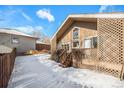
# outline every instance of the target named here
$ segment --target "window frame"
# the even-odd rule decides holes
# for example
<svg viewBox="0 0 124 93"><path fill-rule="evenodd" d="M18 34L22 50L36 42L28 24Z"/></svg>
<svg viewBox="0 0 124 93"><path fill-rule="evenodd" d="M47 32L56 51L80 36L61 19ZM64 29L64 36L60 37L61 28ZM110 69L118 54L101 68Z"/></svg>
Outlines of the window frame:
<svg viewBox="0 0 124 93"><path fill-rule="evenodd" d="M72 47L72 48L80 48L80 44L79 40L75 40L74 42L73 40ZM74 47L74 43L77 42L79 43L79 46L75 47Z"/></svg>
<svg viewBox="0 0 124 93"><path fill-rule="evenodd" d="M91 41L91 48L94 48L93 45L93 39L94 37L99 38L96 36L91 36L87 37L83 39L83 43L82 47L85 48L85 40L90 39ZM98 38L97 40L97 46L98 44ZM96 48L98 47L94 47ZM87 48L86 47L86 49L87 49Z"/></svg>
<svg viewBox="0 0 124 93"><path fill-rule="evenodd" d="M15 36L11 36L11 43L14 44L19 44L20 42L19 37ZM15 38L19 41L17 43L13 42L14 37Z"/></svg>
<svg viewBox="0 0 124 93"><path fill-rule="evenodd" d="M80 48L80 27L74 27L72 30L72 48ZM74 38L73 34L74 35L73 33L75 29L78 29L78 39L74 39L73 36ZM74 41L75 42L78 41L79 42L79 46L75 47L73 45Z"/></svg>

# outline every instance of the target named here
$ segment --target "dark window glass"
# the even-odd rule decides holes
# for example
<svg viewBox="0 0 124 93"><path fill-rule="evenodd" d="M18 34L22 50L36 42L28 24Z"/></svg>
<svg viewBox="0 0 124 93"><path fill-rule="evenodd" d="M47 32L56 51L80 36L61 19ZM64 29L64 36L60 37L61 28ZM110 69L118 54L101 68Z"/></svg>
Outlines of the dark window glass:
<svg viewBox="0 0 124 93"><path fill-rule="evenodd" d="M79 29L77 28L73 30L73 39L79 39Z"/></svg>
<svg viewBox="0 0 124 93"><path fill-rule="evenodd" d="M73 47L79 47L79 41L74 41L73 43Z"/></svg>
<svg viewBox="0 0 124 93"><path fill-rule="evenodd" d="M97 37L94 37L93 36L92 41L93 48L97 48Z"/></svg>

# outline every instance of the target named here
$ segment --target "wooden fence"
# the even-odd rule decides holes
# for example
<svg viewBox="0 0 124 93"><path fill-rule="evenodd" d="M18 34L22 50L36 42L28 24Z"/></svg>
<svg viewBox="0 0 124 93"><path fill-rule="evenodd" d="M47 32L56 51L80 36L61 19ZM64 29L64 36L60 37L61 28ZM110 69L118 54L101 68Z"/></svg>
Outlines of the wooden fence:
<svg viewBox="0 0 124 93"><path fill-rule="evenodd" d="M7 86L12 72L15 60L16 54L16 49L12 49L14 50L10 53L8 54L0 54L0 88L6 88Z"/></svg>
<svg viewBox="0 0 124 93"><path fill-rule="evenodd" d="M51 46L47 44L36 44L36 50L41 50L45 49L46 50L50 50L51 48Z"/></svg>

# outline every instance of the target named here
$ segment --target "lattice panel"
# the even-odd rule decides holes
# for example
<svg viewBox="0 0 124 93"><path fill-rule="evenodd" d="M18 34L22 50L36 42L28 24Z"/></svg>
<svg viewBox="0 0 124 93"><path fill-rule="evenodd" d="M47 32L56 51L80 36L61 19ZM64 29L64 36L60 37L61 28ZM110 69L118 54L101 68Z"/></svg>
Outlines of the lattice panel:
<svg viewBox="0 0 124 93"><path fill-rule="evenodd" d="M121 67L118 67L123 64L123 41L124 43L123 38L123 33L124 35L123 28L123 19L98 19L98 56L99 62L100 62L98 66L98 70L101 71L106 72L118 77L120 75ZM100 65L100 63L107 63L111 64L110 67L107 67L104 65ZM117 67L118 65L117 69L111 68L111 67L114 64L116 64Z"/></svg>
<svg viewBox="0 0 124 93"><path fill-rule="evenodd" d="M116 77L120 77L120 70L113 69L107 68L104 66L98 66L97 69L99 71L104 72L108 74L110 74Z"/></svg>

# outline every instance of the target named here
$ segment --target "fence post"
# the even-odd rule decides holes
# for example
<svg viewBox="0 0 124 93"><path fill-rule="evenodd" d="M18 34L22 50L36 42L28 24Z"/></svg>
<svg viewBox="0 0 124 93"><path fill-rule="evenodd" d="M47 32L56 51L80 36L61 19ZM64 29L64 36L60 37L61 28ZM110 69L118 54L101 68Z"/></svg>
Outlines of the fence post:
<svg viewBox="0 0 124 93"><path fill-rule="evenodd" d="M14 50L10 53L2 54L0 54L0 88L6 88L8 84L10 78L14 65L14 63L16 55L16 49L12 49Z"/></svg>

